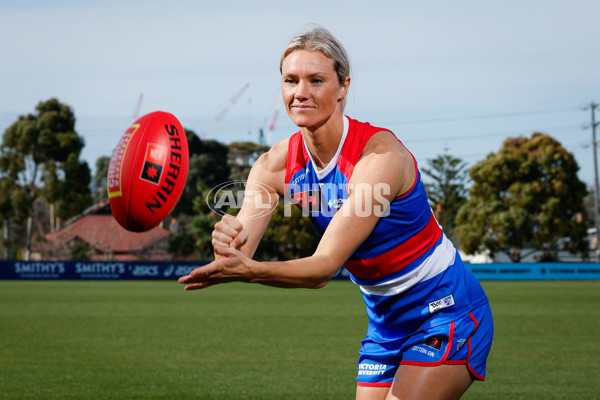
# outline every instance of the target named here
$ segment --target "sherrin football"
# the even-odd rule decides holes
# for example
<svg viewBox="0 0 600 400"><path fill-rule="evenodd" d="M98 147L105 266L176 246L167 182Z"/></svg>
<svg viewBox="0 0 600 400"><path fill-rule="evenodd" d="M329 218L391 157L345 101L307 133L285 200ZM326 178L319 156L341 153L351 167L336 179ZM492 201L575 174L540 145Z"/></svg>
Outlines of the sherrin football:
<svg viewBox="0 0 600 400"><path fill-rule="evenodd" d="M109 165L107 181L109 202L114 217L121 226L130 231L140 232L148 230L156 226L165 219L175 206L185 186L188 170L189 154L186 136L181 124L174 115L161 111L156 111L143 116L133 123L124 133L113 152Z"/></svg>

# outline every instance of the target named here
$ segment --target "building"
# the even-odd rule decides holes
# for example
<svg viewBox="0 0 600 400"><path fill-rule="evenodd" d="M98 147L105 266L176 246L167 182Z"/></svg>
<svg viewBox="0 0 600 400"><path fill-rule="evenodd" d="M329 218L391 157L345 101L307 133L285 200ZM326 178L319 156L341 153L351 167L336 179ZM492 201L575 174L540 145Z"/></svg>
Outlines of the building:
<svg viewBox="0 0 600 400"><path fill-rule="evenodd" d="M98 261L165 261L169 260L168 249L169 231L159 226L148 231L139 233L127 231L118 224L112 215L108 200L87 210L83 214L67 223L63 228L58 231L45 235L45 241L39 245L37 254L40 259L51 260L64 260L78 258L84 258L80 255L85 254L86 259Z"/></svg>

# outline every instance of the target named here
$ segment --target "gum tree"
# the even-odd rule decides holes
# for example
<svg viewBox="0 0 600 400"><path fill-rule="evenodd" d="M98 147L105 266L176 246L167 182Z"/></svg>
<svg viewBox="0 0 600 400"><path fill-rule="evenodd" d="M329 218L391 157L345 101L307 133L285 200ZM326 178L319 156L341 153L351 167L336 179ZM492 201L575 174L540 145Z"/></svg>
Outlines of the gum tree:
<svg viewBox="0 0 600 400"><path fill-rule="evenodd" d="M0 199L4 220L11 219L17 224L27 223L25 258L29 257L33 232L34 202L40 197L45 199L58 218L67 219L78 214L90 205L91 199L89 187L91 176L87 163L78 159L85 141L75 132L75 117L70 107L53 98L37 105L35 113L21 116L4 132L0 149L0 175L5 184L1 185L7 190L0 192Z"/></svg>

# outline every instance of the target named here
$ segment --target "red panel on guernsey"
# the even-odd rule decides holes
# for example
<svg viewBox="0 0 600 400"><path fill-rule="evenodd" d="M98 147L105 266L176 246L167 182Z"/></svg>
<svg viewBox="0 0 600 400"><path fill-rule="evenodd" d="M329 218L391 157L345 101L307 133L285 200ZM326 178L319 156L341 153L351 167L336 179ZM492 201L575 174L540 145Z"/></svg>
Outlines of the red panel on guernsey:
<svg viewBox="0 0 600 400"><path fill-rule="evenodd" d="M352 119L346 139L341 151L337 164L339 170L348 180L352 174L354 167L360 158L363 150L366 144L373 135L381 131L389 131L386 129L372 126L368 123L361 123ZM290 181L297 172L304 169L310 161L310 155L307 153L300 130L290 137L288 147L288 152L286 170L286 184Z"/></svg>
<svg viewBox="0 0 600 400"><path fill-rule="evenodd" d="M432 212L429 222L422 230L400 245L387 252L375 257L369 259L353 260L347 261L344 266L351 274L357 278L370 279L377 279L397 272L414 261L434 245L441 238L442 232Z"/></svg>

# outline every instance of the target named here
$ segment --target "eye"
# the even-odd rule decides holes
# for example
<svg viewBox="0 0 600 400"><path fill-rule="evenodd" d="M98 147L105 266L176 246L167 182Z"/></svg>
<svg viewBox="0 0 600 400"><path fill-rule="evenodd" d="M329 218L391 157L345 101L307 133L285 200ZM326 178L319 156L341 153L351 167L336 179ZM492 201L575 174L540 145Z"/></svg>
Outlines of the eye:
<svg viewBox="0 0 600 400"><path fill-rule="evenodd" d="M296 81L294 79L290 78L285 78L284 80L284 84L285 83L289 85L292 85L296 83Z"/></svg>
<svg viewBox="0 0 600 400"><path fill-rule="evenodd" d="M313 78L311 81L312 84L319 85L323 83L323 79L319 78Z"/></svg>

